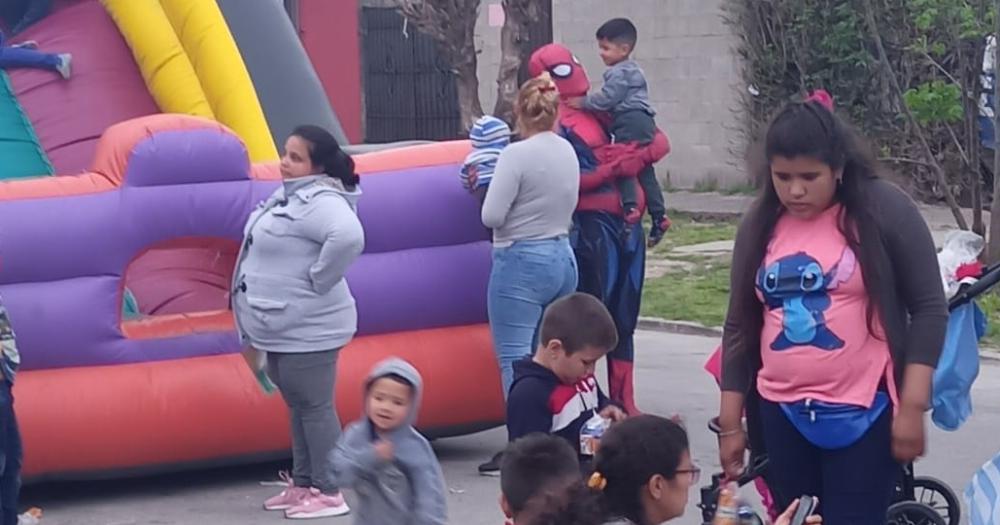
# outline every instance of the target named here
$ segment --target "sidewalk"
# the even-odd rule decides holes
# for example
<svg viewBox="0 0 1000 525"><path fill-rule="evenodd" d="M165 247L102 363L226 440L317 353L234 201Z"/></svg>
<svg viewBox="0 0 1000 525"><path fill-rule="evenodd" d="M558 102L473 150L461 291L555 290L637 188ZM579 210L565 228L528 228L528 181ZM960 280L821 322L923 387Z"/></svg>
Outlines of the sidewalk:
<svg viewBox="0 0 1000 525"><path fill-rule="evenodd" d="M725 195L717 193L700 193L684 191L678 191L665 194L667 209L696 214L741 215L750 205L755 197L748 195ZM945 236L948 232L958 228L951 212L946 206L919 204L921 212L931 231L937 245L941 245ZM969 208L962 211L970 225L972 221L972 213ZM988 226L990 218L988 212L984 212L984 221Z"/></svg>

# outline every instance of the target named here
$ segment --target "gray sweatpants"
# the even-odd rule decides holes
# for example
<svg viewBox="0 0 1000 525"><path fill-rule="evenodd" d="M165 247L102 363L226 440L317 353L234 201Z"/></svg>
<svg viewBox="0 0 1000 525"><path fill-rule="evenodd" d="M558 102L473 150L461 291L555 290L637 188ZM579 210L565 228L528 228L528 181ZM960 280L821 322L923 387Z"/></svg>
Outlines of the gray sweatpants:
<svg viewBox="0 0 1000 525"><path fill-rule="evenodd" d="M303 353L267 353L268 374L278 388L290 412L293 459L293 481L295 486L316 488L327 494L333 494L339 490L328 460L341 433L341 426L334 402L334 385L339 349L326 351Z"/></svg>

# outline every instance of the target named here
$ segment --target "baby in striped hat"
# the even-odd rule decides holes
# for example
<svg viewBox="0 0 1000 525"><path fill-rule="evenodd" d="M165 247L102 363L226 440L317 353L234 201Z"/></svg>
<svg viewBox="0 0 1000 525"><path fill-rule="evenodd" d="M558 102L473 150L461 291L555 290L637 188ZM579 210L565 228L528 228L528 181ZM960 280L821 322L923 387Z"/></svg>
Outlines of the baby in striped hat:
<svg viewBox="0 0 1000 525"><path fill-rule="evenodd" d="M496 165L497 160L502 150L510 143L511 133L510 127L501 119L487 115L477 120L471 129L469 135L472 145L472 150L466 158L461 171L460 178L464 187L471 192L487 187L491 181Z"/></svg>

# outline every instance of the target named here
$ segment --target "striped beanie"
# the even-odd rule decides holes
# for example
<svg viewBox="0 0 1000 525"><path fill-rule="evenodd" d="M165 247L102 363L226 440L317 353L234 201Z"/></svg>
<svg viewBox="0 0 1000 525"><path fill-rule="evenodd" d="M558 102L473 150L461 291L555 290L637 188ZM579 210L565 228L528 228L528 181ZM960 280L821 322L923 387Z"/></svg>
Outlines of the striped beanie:
<svg viewBox="0 0 1000 525"><path fill-rule="evenodd" d="M502 148L509 144L511 133L510 127L502 120L492 116L486 115L477 120L472 127L469 134L470 139L474 148Z"/></svg>

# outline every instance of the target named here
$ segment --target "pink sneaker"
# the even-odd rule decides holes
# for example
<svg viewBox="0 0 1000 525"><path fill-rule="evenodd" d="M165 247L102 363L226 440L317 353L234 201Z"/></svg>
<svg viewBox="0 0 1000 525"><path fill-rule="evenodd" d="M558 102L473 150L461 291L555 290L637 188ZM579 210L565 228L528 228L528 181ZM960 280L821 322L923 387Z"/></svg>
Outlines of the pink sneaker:
<svg viewBox="0 0 1000 525"><path fill-rule="evenodd" d="M350 510L340 491L333 495L324 494L315 488L310 488L308 496L303 500L301 504L286 510L285 517L289 519L310 519L328 517L342 516L348 514Z"/></svg>
<svg viewBox="0 0 1000 525"><path fill-rule="evenodd" d="M289 509L302 503L310 494L308 487L296 487L290 477L285 471L279 472L279 477L287 483L287 488L277 495L272 497L265 501L264 506L265 510L273 511Z"/></svg>

